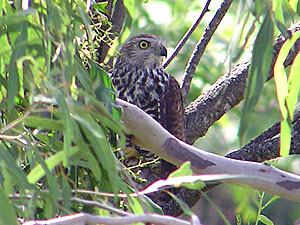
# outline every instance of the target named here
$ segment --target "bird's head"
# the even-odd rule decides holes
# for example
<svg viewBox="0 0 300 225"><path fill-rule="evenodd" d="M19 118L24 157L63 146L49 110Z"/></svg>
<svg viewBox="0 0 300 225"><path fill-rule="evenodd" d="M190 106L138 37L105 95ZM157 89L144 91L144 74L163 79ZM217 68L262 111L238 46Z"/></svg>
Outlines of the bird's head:
<svg viewBox="0 0 300 225"><path fill-rule="evenodd" d="M164 39L150 34L141 34L136 36L135 36L125 42L120 51L120 55L117 58L116 64L129 65L136 67L150 68L154 68L162 66L163 61L167 55L166 43Z"/></svg>

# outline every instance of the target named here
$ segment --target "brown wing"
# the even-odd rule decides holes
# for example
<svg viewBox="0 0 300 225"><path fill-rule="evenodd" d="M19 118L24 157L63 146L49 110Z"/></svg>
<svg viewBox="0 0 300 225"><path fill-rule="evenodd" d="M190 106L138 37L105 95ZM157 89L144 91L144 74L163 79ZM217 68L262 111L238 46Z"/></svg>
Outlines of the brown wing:
<svg viewBox="0 0 300 225"><path fill-rule="evenodd" d="M184 109L183 100L179 84L173 76L170 76L169 80L169 84L166 97L167 103L166 111L167 117L167 124L166 129L172 134L178 138L183 141L185 141L185 137L184 118Z"/></svg>
<svg viewBox="0 0 300 225"><path fill-rule="evenodd" d="M173 76L169 75L168 85L164 94L160 100L159 105L160 111L159 109L160 117L159 115L160 121L159 119L160 124L172 134L181 140L185 141L184 117L184 109L183 100L180 88L178 83ZM164 160L161 160L161 166L162 178L166 178L170 173L176 170L176 166Z"/></svg>

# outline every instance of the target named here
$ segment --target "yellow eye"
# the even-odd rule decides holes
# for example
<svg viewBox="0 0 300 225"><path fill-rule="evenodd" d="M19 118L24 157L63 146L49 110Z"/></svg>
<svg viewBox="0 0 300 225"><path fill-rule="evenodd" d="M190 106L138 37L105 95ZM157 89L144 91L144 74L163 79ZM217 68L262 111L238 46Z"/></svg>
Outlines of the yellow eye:
<svg viewBox="0 0 300 225"><path fill-rule="evenodd" d="M146 48L150 47L150 43L147 41L143 40L139 42L139 47L142 49L148 49Z"/></svg>

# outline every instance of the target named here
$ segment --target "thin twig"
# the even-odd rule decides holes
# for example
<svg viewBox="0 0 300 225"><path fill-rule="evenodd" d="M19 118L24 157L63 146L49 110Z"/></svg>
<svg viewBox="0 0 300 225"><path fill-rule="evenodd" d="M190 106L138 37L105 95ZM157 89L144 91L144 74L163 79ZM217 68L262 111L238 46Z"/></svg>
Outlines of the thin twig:
<svg viewBox="0 0 300 225"><path fill-rule="evenodd" d="M83 199L76 197L71 197L70 200L71 202L78 203L93 207L101 208L107 210L120 216L129 216L130 214L123 211L107 205L108 204L103 204L99 202L90 200Z"/></svg>
<svg viewBox="0 0 300 225"><path fill-rule="evenodd" d="M101 202L91 200L83 199L76 197L71 197L70 200L70 202L77 203L93 207L101 208L116 214L116 215L123 216L129 216L130 214L122 210L109 206L110 205L99 203ZM24 196L16 193L17 194L11 194L9 198L10 199L16 200L21 199L27 199L29 200L33 198L33 195L29 194ZM62 202L64 200L61 198L57 198L58 202ZM39 200L43 199L41 198L43 197L38 197ZM42 191L47 193L49 191Z"/></svg>
<svg viewBox="0 0 300 225"><path fill-rule="evenodd" d="M0 129L0 133L2 134L9 130L10 130L15 127L15 126L19 124L25 119L36 109L38 105L37 104L33 104L23 115L23 116L18 117L17 119L11 122L7 125Z"/></svg>
<svg viewBox="0 0 300 225"><path fill-rule="evenodd" d="M180 51L192 34L193 33L200 23L206 12L210 11L209 10L208 8L211 1L212 0L208 0L199 17L195 22L189 29L182 38L177 45L174 52L173 53L167 60L164 64L163 67L166 68L176 56Z"/></svg>
<svg viewBox="0 0 300 225"><path fill-rule="evenodd" d="M184 79L182 85L182 92L184 100L185 101L187 97L187 95L190 89L191 81L194 75L197 66L203 54L205 49L216 30L221 21L227 12L230 6L231 6L232 0L224 0L221 5L220 7L215 14L215 15L212 20L208 25L203 36L199 42L198 42L190 59L186 68Z"/></svg>

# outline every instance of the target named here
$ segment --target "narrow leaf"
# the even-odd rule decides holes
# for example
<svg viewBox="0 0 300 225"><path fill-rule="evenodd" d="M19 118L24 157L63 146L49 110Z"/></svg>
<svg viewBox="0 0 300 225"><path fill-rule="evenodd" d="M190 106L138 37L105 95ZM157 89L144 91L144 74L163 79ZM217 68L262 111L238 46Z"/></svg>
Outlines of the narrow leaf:
<svg viewBox="0 0 300 225"><path fill-rule="evenodd" d="M135 0L125 0L124 3L124 5L128 11L131 18L134 18L135 16Z"/></svg>
<svg viewBox="0 0 300 225"><path fill-rule="evenodd" d="M3 189L2 190L2 185L0 185L0 200L1 198L0 205L0 224L4 224L17 225L19 224L17 218L15 211L11 203L5 193Z"/></svg>
<svg viewBox="0 0 300 225"><path fill-rule="evenodd" d="M243 113L240 124L239 132L238 134L241 144L243 143L243 139L245 132L250 120L250 115L254 107L257 103L263 88L263 83L265 82L268 75L272 59L272 49L273 35L274 31L272 18L271 17L271 13L268 8L262 25L260 29L254 44L253 51L252 60L251 65L249 69L248 80L246 85L245 96L245 100L242 111Z"/></svg>
<svg viewBox="0 0 300 225"><path fill-rule="evenodd" d="M33 168L27 176L28 182L32 184L34 184L46 174L46 173L40 164L37 165L37 166ZM50 172L51 171L53 170L55 166L59 165L63 160L65 156L65 151L62 151L57 153L51 157L45 160L45 162ZM68 158L79 151L78 147L72 147L68 153Z"/></svg>
<svg viewBox="0 0 300 225"><path fill-rule="evenodd" d="M259 221L266 225L274 225L274 223L267 217L263 215L260 215L259 217Z"/></svg>
<svg viewBox="0 0 300 225"><path fill-rule="evenodd" d="M64 129L64 127L60 120L51 119L38 117L39 116L30 116L25 118L24 123L27 126L41 129L46 130L54 130L63 131Z"/></svg>
<svg viewBox="0 0 300 225"><path fill-rule="evenodd" d="M299 32L294 33L292 38L286 41L281 48L274 66L274 80L275 80L278 102L282 117L281 127L280 142L280 156L286 156L289 154L291 133L291 128L293 117L294 109L298 98L299 88L300 81L298 75L299 63L299 59L297 54L297 61L294 61L292 68L295 62L295 68L291 69L291 74L288 80L283 64L290 50L294 45L296 41L300 36L300 30Z"/></svg>

